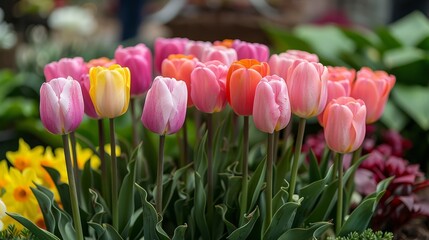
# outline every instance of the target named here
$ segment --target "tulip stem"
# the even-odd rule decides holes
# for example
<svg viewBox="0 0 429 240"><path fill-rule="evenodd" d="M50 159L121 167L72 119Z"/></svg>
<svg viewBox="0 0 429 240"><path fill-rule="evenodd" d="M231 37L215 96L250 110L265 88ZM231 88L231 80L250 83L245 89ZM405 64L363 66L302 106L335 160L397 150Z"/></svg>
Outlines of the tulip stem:
<svg viewBox="0 0 429 240"><path fill-rule="evenodd" d="M271 223L272 217L272 199L273 177L273 163L274 141L274 134L270 133L268 134L267 145L267 167L266 172L267 170L266 181L265 197L266 207L266 213L264 225L264 229L267 230Z"/></svg>
<svg viewBox="0 0 429 240"><path fill-rule="evenodd" d="M274 134L273 152L273 163L276 163L277 162L278 152L278 148L280 135L280 131L275 131Z"/></svg>
<svg viewBox="0 0 429 240"><path fill-rule="evenodd" d="M73 171L73 167L70 154L70 150L68 136L66 135L62 135L62 137L64 148L64 152L66 163L67 173L69 185L70 201L71 201L72 213L74 224L75 230L76 228L77 238L79 240L84 240L79 209L79 205L78 203L76 186Z"/></svg>
<svg viewBox="0 0 429 240"><path fill-rule="evenodd" d="M118 208L117 204L118 198L118 176L117 169L116 148L115 132L114 123L114 119L110 117L109 121L110 125L110 134L111 156L111 170L112 174L111 178L112 192L112 210L113 228L118 229L119 220L118 217Z"/></svg>
<svg viewBox="0 0 429 240"><path fill-rule="evenodd" d="M247 206L248 184L248 161L249 139L249 118L248 116L244 116L243 135L243 146L242 167L242 189L240 203L240 225L242 225L244 221L246 212L247 212Z"/></svg>
<svg viewBox="0 0 429 240"><path fill-rule="evenodd" d="M180 168L185 166L189 161L188 160L188 142L187 125L187 119L186 117L182 128L183 134L183 157L180 162L179 165Z"/></svg>
<svg viewBox="0 0 429 240"><path fill-rule="evenodd" d="M298 130L294 154L291 173L291 180L289 190L289 201L292 201L296 185L297 175L298 171L299 159L301 152L302 145L305 128L306 120L305 118L300 118L299 121Z"/></svg>
<svg viewBox="0 0 429 240"><path fill-rule="evenodd" d="M214 202L213 197L214 193L213 176L213 122L213 118L212 114L208 114L207 117L207 141L208 139L207 146L207 156L208 160L207 175L207 204L208 220L212 222L213 214Z"/></svg>
<svg viewBox="0 0 429 240"><path fill-rule="evenodd" d="M103 196L108 205L110 206L111 201L110 194L111 196L110 189L110 188L107 183L109 182L108 179L108 169L107 163L105 157L105 147L104 149L105 141L104 128L103 119L98 119L97 121L98 125L98 129L99 151L101 166L100 165L101 170L101 174L102 182L105 184L102 184L102 190Z"/></svg>
<svg viewBox="0 0 429 240"><path fill-rule="evenodd" d="M342 226L343 214L343 169L342 158L342 154L339 153L335 156L337 157L338 165L338 197L337 208L336 227L336 234L338 235L340 232Z"/></svg>
<svg viewBox="0 0 429 240"><path fill-rule="evenodd" d="M347 206L346 211L348 211L350 203L350 200L354 190L354 185L355 171L353 171L347 181L345 189L346 189L346 194L348 194L347 198L346 205ZM361 155L362 150L362 146L361 145L358 149L353 152L351 161L350 166L354 165L359 159Z"/></svg>
<svg viewBox="0 0 429 240"><path fill-rule="evenodd" d="M132 132L132 144L133 148L136 148L139 142L137 131L137 125L136 121L137 119L136 117L135 104L136 106L135 99L133 98L130 99L131 116L132 122L131 120Z"/></svg>
<svg viewBox="0 0 429 240"><path fill-rule="evenodd" d="M80 188L81 187L80 183L79 170L78 159L76 145L76 139L74 131L69 133L70 138L71 146L73 161L73 172L75 180L76 186ZM79 205L81 203L80 192L81 191L77 191L77 197Z"/></svg>
<svg viewBox="0 0 429 240"><path fill-rule="evenodd" d="M162 207L163 187L162 176L163 178L164 152L165 135L160 135L159 142L159 151L157 167L157 180L156 184L157 188L155 202L156 209L158 213L162 216L162 211L163 211Z"/></svg>

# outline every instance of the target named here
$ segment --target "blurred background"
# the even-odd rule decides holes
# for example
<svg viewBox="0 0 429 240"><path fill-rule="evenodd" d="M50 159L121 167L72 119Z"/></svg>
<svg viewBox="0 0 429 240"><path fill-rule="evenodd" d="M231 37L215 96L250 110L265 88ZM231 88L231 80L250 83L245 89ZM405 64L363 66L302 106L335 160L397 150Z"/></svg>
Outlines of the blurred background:
<svg viewBox="0 0 429 240"><path fill-rule="evenodd" d="M112 58L114 51L119 44L127 46L142 42L152 49L156 37L185 37L193 40L214 41L228 38L267 44L273 54L291 49L300 49L318 54L322 63L359 69L363 66L384 70L397 76L397 82L382 120L378 124L382 127L396 130L415 144L407 157L413 162L418 162L427 170L429 135L429 88L429 43L428 0L359 0L186 0L0 0L0 160L4 158L6 151L17 148L18 140L22 136L30 145L43 144L56 146L61 142L54 136L46 133L39 120L38 107L40 85L43 81L43 65L64 57L82 56L86 61L104 56ZM91 139L91 123L84 123L79 131Z"/></svg>

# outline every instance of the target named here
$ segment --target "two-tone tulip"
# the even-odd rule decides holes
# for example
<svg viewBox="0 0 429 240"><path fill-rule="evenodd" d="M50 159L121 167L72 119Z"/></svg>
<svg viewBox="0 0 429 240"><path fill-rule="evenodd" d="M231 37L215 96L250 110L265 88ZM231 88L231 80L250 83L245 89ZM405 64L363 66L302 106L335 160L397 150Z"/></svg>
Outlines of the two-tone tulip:
<svg viewBox="0 0 429 240"><path fill-rule="evenodd" d="M154 60L155 70L159 73L161 73L161 66L164 59L168 58L169 55L176 54L184 54L186 45L189 40L185 38L157 38L155 41L154 52L154 56L155 54Z"/></svg>
<svg viewBox="0 0 429 240"><path fill-rule="evenodd" d="M189 107L193 106L191 95L191 74L195 67L198 61L194 56L190 55L175 54L171 55L162 62L161 75L165 77L174 78L185 82L187 87L188 93L188 98L187 103Z"/></svg>
<svg viewBox="0 0 429 240"><path fill-rule="evenodd" d="M327 68L319 63L304 61L295 61L289 69L286 81L288 87L288 91L291 104L292 113L300 117L305 119L316 116L322 112L326 105L327 95Z"/></svg>
<svg viewBox="0 0 429 240"><path fill-rule="evenodd" d="M118 64L124 67L128 67L130 71L131 77L131 83L130 96L138 96L144 94L150 87L152 79L152 55L150 50L143 44L138 44L135 46L123 48L122 45L118 47L115 52L115 59Z"/></svg>
<svg viewBox="0 0 429 240"><path fill-rule="evenodd" d="M70 77L68 78L58 78L52 79L48 82L43 83L40 89L40 118L45 128L50 132L54 134L67 134L75 130L80 124L83 118L84 108L83 98L80 86L78 82Z"/></svg>
<svg viewBox="0 0 429 240"><path fill-rule="evenodd" d="M76 80L81 78L82 74L87 74L88 70L84 61L82 57L77 57L73 58L63 58L58 61L55 61L45 65L44 69L45 81L49 81L56 78L66 78L70 77Z"/></svg>
<svg viewBox="0 0 429 240"><path fill-rule="evenodd" d="M102 67L94 67L90 69L90 88L89 93L95 109L99 117L104 118L115 118L125 113L128 108L130 97L130 73L128 68L123 68L119 65L115 64L108 68Z"/></svg>
<svg viewBox="0 0 429 240"><path fill-rule="evenodd" d="M197 109L203 112L208 113L219 112L225 107L226 103L226 78L228 70L228 67L222 63L218 61L211 61L204 63L198 63L196 68L192 71L191 76L191 96L193 103Z"/></svg>
<svg viewBox="0 0 429 240"><path fill-rule="evenodd" d="M176 79L158 76L154 80L152 85L147 94L142 113L141 121L145 127L151 131L160 135L167 135L175 133L183 126L185 120L187 104L187 89L186 84L182 81L177 81Z"/></svg>
<svg viewBox="0 0 429 240"><path fill-rule="evenodd" d="M234 111L237 115L248 116L252 115L255 93L256 87L261 79L269 74L269 68L268 63L264 62L260 62L254 59L244 59L233 63L228 70L226 86L226 90L227 100Z"/></svg>
<svg viewBox="0 0 429 240"><path fill-rule="evenodd" d="M366 126L365 122L367 110L364 102L359 99L357 100L351 97L340 97L329 102L325 109L323 118L324 134L327 145L330 149L339 153L349 153L358 149L361 145L365 136Z"/></svg>
<svg viewBox="0 0 429 240"><path fill-rule="evenodd" d="M285 81L280 77L276 75L271 75L263 78L258 84L256 88L253 109L253 114L252 114L255 125L260 131L268 133L273 133L274 131L278 131L286 127L290 120L291 116L291 111L287 88Z"/></svg>
<svg viewBox="0 0 429 240"><path fill-rule="evenodd" d="M365 103L367 108L367 117L366 121L368 124L373 123L378 120L381 116L384 110L390 92L394 85L396 81L395 76L387 74L385 71L374 71L366 67L362 67L357 73L356 79L351 91L351 96L358 99L362 99Z"/></svg>

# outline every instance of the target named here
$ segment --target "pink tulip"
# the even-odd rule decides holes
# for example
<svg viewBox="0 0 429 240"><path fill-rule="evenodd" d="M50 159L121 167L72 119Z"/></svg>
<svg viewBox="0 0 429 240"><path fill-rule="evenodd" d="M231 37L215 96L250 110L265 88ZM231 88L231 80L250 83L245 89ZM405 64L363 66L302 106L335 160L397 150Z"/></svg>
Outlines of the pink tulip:
<svg viewBox="0 0 429 240"><path fill-rule="evenodd" d="M92 118L96 119L100 118L99 117L96 111L93 103L91 99L89 91L90 89L90 81L89 74L84 74L79 80L79 82L81 89L84 102L84 111L86 115Z"/></svg>
<svg viewBox="0 0 429 240"><path fill-rule="evenodd" d="M58 78L66 78L70 76L71 77L76 80L81 78L82 74L84 74L88 73L88 69L85 64L84 59L80 57L77 57L73 58L63 58L61 59L57 62L55 61L48 64L44 67L44 72L45 78L47 82L53 79Z"/></svg>
<svg viewBox="0 0 429 240"><path fill-rule="evenodd" d="M349 97L340 97L329 102L325 110L323 120L324 132L326 143L331 150L341 153L349 153L354 151L359 148L363 141L365 136L366 126L365 122L366 114L367 113L365 104L362 100Z"/></svg>
<svg viewBox="0 0 429 240"><path fill-rule="evenodd" d="M383 71L373 71L369 68L363 67L357 74L356 80L352 88L351 92L351 96L358 99L362 99L365 103L367 107L367 117L366 121L368 124L377 121L381 116L384 110L385 105L388 99L389 94L394 85L396 81L396 76L390 75Z"/></svg>
<svg viewBox="0 0 429 240"><path fill-rule="evenodd" d="M327 98L327 68L322 65L323 64L304 61L295 61L292 66L290 66L286 82L288 87L288 91L291 103L292 112L296 115L302 118L308 118L316 116L322 112L325 107Z"/></svg>
<svg viewBox="0 0 429 240"><path fill-rule="evenodd" d="M266 45L257 43L249 43L244 41L238 40L234 40L233 44L233 48L236 50L237 54L238 60L245 59L255 59L261 62L265 62L268 61L269 53L269 49Z"/></svg>
<svg viewBox="0 0 429 240"><path fill-rule="evenodd" d="M161 67L163 60L167 58L169 55L174 54L184 54L185 52L185 47L188 41L188 39L184 38L157 38L155 41L155 59L154 57L155 70L159 73L161 73Z"/></svg>
<svg viewBox="0 0 429 240"><path fill-rule="evenodd" d="M70 78L56 78L42 84L40 91L40 114L41 120L45 128L50 132L54 134L66 134L72 132L78 127L82 120L84 112L84 106L82 94L79 83L75 80L69 77Z"/></svg>
<svg viewBox="0 0 429 240"><path fill-rule="evenodd" d="M328 91L327 104L333 99L345 96L350 96L351 89L353 82L355 78L355 69L348 69L344 67L334 67L328 66L328 82L327 80ZM322 122L323 113L318 115L319 123L323 123Z"/></svg>
<svg viewBox="0 0 429 240"><path fill-rule="evenodd" d="M130 92L131 96L138 96L144 94L150 87L152 79L152 55L149 49L143 44L139 44L135 46L123 48L122 45L118 47L115 52L115 59L118 64L124 67L128 67L130 71L131 81L131 87Z"/></svg>
<svg viewBox="0 0 429 240"><path fill-rule="evenodd" d="M205 50L206 49L212 46L212 45L210 42L198 41L189 40L186 45L185 48L184 54L188 55L192 55L198 59L202 59L203 54Z"/></svg>
<svg viewBox="0 0 429 240"><path fill-rule="evenodd" d="M187 103L190 108L193 104L191 97L191 73L194 69L199 60L190 55L184 55L178 54L176 55L171 55L162 62L161 75L165 77L173 78L184 81L186 84L188 92L188 98Z"/></svg>
<svg viewBox="0 0 429 240"><path fill-rule="evenodd" d="M187 96L187 91L186 84L182 81L178 81L173 78L169 78L159 76L154 79L152 86L147 94L143 109L141 120L144 126L151 131L163 135L176 133L183 126L186 114Z"/></svg>
<svg viewBox="0 0 429 240"><path fill-rule="evenodd" d="M274 131L278 131L286 127L290 120L291 116L291 111L287 88L285 81L280 77L276 75L264 77L258 84L256 88L252 115L256 128L263 132L269 133L273 133Z"/></svg>
<svg viewBox="0 0 429 240"><path fill-rule="evenodd" d="M272 54L269 60L269 63L272 74L275 74L281 77L287 81L287 77L289 68L296 60L304 60L310 62L319 62L317 55L309 53L304 51L296 50L288 50L288 51L278 54Z"/></svg>
<svg viewBox="0 0 429 240"><path fill-rule="evenodd" d="M225 107L226 103L226 76L228 71L228 67L222 63L218 61L212 61L204 63L198 63L197 67L192 71L191 76L191 97L194 104L197 109L203 112L208 113L219 112Z"/></svg>
<svg viewBox="0 0 429 240"><path fill-rule="evenodd" d="M237 61L237 54L235 50L231 48L229 48L222 46L211 46L213 47L206 48L203 53L201 60L202 62L206 62L210 61L215 60L219 61L228 66L230 66L233 62Z"/></svg>

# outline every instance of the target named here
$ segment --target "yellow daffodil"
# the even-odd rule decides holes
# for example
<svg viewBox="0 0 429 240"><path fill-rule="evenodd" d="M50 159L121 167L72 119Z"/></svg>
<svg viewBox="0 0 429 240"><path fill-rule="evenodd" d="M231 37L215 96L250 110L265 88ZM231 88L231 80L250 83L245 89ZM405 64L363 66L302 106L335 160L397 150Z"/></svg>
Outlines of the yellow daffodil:
<svg viewBox="0 0 429 240"><path fill-rule="evenodd" d="M1 160L3 161L0 161L0 173L3 173L1 174L0 175L0 197L1 195L2 189L7 185L9 181L6 177L7 176L9 171L8 169L7 162L5 160Z"/></svg>
<svg viewBox="0 0 429 240"><path fill-rule="evenodd" d="M27 168L36 168L40 166L40 159L42 155L44 150L42 146L38 146L34 148L30 148L30 147L23 139L19 139L19 147L17 151L10 151L6 152L6 157L9 162L17 169L21 171L22 171Z"/></svg>

